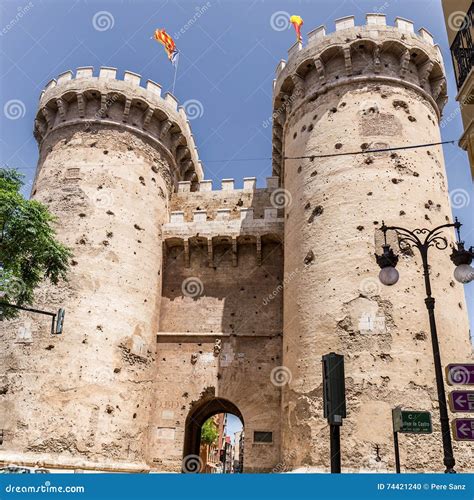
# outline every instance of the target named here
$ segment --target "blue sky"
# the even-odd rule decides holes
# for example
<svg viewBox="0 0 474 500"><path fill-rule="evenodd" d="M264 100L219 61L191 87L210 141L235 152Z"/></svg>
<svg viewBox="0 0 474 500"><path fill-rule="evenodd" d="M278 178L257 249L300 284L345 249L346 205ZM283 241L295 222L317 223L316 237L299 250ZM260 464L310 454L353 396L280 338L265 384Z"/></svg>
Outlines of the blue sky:
<svg viewBox="0 0 474 500"><path fill-rule="evenodd" d="M175 38L181 54L175 92L180 102L197 101L197 114L191 123L206 174L217 186L222 178L234 177L239 187L244 176L258 176L258 186L264 186L265 177L271 174L271 161L234 161L239 159L271 157L271 127L266 126L271 115L271 94L275 68L295 40L292 29L282 29L275 21L278 12L298 14L304 19L303 34L322 24L326 24L328 31L334 31L334 19L348 15L356 15L356 24L364 24L366 12L384 12L390 25L397 15L413 20L417 29L424 26L432 33L442 49L447 70L450 100L443 115L450 118L442 129L443 140L458 139L462 130L458 106L454 98L456 91L440 0L289 0L202 0L197 2L184 0L108 0L3 0L0 4L0 164L18 168L27 176L26 195L29 190L37 159L37 149L32 129L39 94L46 83L63 71L83 66L117 66L120 75L128 69L160 83L165 91L171 88L174 74L161 46L149 38L157 27L164 27ZM454 212L464 223L463 236L469 244L474 244L472 202L474 195L466 155L457 146L447 145L445 155L450 191L464 189L463 200ZM474 282L466 287L471 316L471 325L474 325ZM4 111L8 102L12 108L9 114Z"/></svg>
<svg viewBox="0 0 474 500"><path fill-rule="evenodd" d="M231 437L231 441L234 445L235 432L242 430L242 423L238 417L232 414L228 414L227 417L226 434L230 436Z"/></svg>

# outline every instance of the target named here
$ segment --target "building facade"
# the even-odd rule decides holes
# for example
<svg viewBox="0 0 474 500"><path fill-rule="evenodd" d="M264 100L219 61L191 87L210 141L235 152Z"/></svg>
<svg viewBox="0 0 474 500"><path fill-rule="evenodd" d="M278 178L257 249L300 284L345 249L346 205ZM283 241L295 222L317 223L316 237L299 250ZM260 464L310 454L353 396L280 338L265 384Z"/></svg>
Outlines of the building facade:
<svg viewBox="0 0 474 500"><path fill-rule="evenodd" d="M341 432L344 471L393 471L391 410L394 406L433 411L434 433L421 439L408 435L401 446L404 466L409 471L443 471L437 399L419 255L405 251L400 257L400 283L387 289L378 283L374 252L381 253L381 222L433 228L452 219L442 147L323 157L315 156L440 142L439 120L447 97L442 57L429 32L400 17L389 27L383 14L368 14L365 26L355 26L353 17L339 19L332 34L321 27L309 33L306 47L296 43L276 69L273 104L273 175L258 189L255 178L245 178L238 189L232 179L224 179L220 190L205 179L188 120L173 95L162 96L160 85L150 81L141 87L140 76L127 71L121 80L113 68L101 68L97 77L90 67L64 73L48 84L41 96L34 128L40 154L32 196L48 205L58 217L58 235L74 252L69 282L57 287L44 286L38 293L38 306L66 308L64 335L51 338L47 324L31 317L32 337L27 343L18 338L24 317L2 325L0 332L0 415L3 432L0 461L82 470L195 472L199 467L200 428L207 419L220 412L239 416L245 431L244 473L296 470L329 471L329 431L323 413L321 355L333 351L345 354L348 415ZM453 281L448 254L434 250L431 255L433 295L443 297L443 307L436 310L443 363L464 362L473 358L463 288ZM459 470L473 469L469 446L457 442L455 450Z"/></svg>
<svg viewBox="0 0 474 500"><path fill-rule="evenodd" d="M459 103L464 127L464 132L459 141L459 145L468 153L473 177L474 175L474 62L474 2L470 0L442 0L447 31L455 73L458 92L456 99Z"/></svg>

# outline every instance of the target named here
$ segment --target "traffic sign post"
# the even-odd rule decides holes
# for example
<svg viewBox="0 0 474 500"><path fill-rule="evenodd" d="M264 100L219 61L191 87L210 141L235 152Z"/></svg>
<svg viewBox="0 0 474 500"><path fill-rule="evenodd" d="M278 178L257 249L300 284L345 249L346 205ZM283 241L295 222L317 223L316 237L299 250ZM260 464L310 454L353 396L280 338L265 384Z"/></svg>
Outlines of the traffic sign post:
<svg viewBox="0 0 474 500"><path fill-rule="evenodd" d="M58 313L54 313L37 309L25 307L0 301L0 307L7 307L29 312L50 316L52 318L51 327L51 335L57 335L62 334L64 320L65 310L62 308L58 310Z"/></svg>
<svg viewBox="0 0 474 500"><path fill-rule="evenodd" d="M460 412L467 413L474 412L474 391L461 390L457 391L452 391L449 395L449 401L450 407L452 412Z"/></svg>
<svg viewBox="0 0 474 500"><path fill-rule="evenodd" d="M323 377L323 393L324 417L327 418L330 428L330 445L331 473L341 473L340 436L340 427L346 415L345 384L344 365L344 356L332 352L322 357Z"/></svg>
<svg viewBox="0 0 474 500"><path fill-rule="evenodd" d="M446 379L449 385L474 385L474 364L464 363L458 364L449 364L446 369L447 375Z"/></svg>
<svg viewBox="0 0 474 500"><path fill-rule="evenodd" d="M453 428L453 436L455 440L462 441L474 441L474 418L459 418L454 420L452 424Z"/></svg>
<svg viewBox="0 0 474 500"><path fill-rule="evenodd" d="M395 407L392 411L393 432L395 457L396 472L400 474L400 461L399 446L398 433L403 433L426 434L432 433L432 428L431 413L426 411L419 411L403 410L399 407Z"/></svg>

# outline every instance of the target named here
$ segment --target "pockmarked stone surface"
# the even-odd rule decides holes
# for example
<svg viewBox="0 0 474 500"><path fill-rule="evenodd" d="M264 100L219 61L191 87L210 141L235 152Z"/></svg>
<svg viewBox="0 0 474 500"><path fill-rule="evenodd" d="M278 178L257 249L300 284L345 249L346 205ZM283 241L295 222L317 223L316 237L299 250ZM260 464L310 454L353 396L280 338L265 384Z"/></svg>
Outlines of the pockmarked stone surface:
<svg viewBox="0 0 474 500"><path fill-rule="evenodd" d="M57 216L58 237L73 249L69 281L55 288L45 284L37 293L35 306L49 310L66 308L63 336L50 337L48 321L27 313L0 325L0 462L29 464L58 469L145 472L156 471L181 472L183 460L198 454L200 425L216 412L235 413L244 422L244 472L329 471L329 428L323 416L321 356L333 351L344 355L348 414L341 429L343 471L391 471L394 467L391 412L394 407L432 412L433 433L422 436L405 434L400 445L404 470L426 472L443 471L438 405L420 259L415 250L400 254L400 281L390 289L380 285L374 253L381 253L381 223L428 228L453 220L441 147L324 157L317 156L440 142L439 122L447 94L441 53L428 31L400 18L388 27L384 15L369 14L366 25L356 27L351 17L336 21L336 32L327 34L324 26L310 32L306 46L295 44L277 68L273 99L273 171L264 188L256 188L256 178L224 179L219 190L206 179L186 114L171 94L162 95L160 85L127 71L119 78L114 68L82 68L64 73L48 84L40 98L33 131L39 145L39 158L32 196L48 205ZM443 301L436 311L443 364L473 362L463 287L454 282L448 254L432 248L430 255L433 295ZM458 471L472 471L472 446L461 440L454 445ZM450 244L455 234L446 232Z"/></svg>

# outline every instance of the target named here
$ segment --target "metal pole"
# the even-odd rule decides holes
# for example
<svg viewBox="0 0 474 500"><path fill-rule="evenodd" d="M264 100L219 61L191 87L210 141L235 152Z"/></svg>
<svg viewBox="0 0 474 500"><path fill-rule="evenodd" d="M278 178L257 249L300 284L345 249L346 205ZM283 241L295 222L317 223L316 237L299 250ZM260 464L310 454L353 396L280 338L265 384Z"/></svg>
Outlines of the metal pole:
<svg viewBox="0 0 474 500"><path fill-rule="evenodd" d="M341 464L340 441L340 426L330 424L330 443L331 465L331 473L341 473Z"/></svg>
<svg viewBox="0 0 474 500"><path fill-rule="evenodd" d="M431 295L431 285L429 275L429 268L427 258L427 249L419 249L422 257L426 292L427 296L425 302L429 317L430 328L435 371L438 399L444 457L445 473L454 473L455 460L452 447L451 434L444 383L438 337L434 311L435 305L435 300Z"/></svg>
<svg viewBox="0 0 474 500"><path fill-rule="evenodd" d="M394 431L393 435L394 439L395 462L396 469L396 473L400 473L400 458L399 449L398 432Z"/></svg>
<svg viewBox="0 0 474 500"><path fill-rule="evenodd" d="M0 306L4 306L30 312L46 315L54 317L56 316L56 313L52 313L50 312L32 308L29 308L8 303L4 302L0 302Z"/></svg>
<svg viewBox="0 0 474 500"><path fill-rule="evenodd" d="M55 322L57 314L33 308L30 308L4 302L0 302L0 306L3 306L13 308L19 310L50 316L52 318L51 329L51 335L55 335Z"/></svg>
<svg viewBox="0 0 474 500"><path fill-rule="evenodd" d="M434 310L435 306L435 300L432 296L431 283L430 283L428 259L428 249L432 246L442 250L447 248L448 244L447 239L439 234L441 229L453 227L459 230L460 224L457 220L454 224L443 224L429 231L428 229L416 229L412 231L398 226L382 226L382 230L386 235L386 231L393 230L397 232L399 240L399 247L402 249L401 243L408 247L414 246L419 250L422 260L426 294L425 304L428 311L435 372L442 438L443 452L444 457L443 462L446 468L444 473L455 473L454 467L455 461L452 446L451 434L442 367ZM419 237L420 234L425 236L423 242Z"/></svg>

